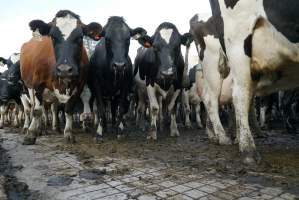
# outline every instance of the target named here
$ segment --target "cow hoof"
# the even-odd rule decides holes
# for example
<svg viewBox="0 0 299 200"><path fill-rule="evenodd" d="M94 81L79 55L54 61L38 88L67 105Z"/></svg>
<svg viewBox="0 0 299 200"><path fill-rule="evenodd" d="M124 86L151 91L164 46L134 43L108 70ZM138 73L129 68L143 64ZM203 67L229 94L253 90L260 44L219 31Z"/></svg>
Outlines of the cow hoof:
<svg viewBox="0 0 299 200"><path fill-rule="evenodd" d="M148 133L147 140L151 140L152 139L153 140L157 140L157 135L156 131L151 131Z"/></svg>
<svg viewBox="0 0 299 200"><path fill-rule="evenodd" d="M28 137L25 136L22 144L25 145L34 145L36 142L36 138Z"/></svg>
<svg viewBox="0 0 299 200"><path fill-rule="evenodd" d="M103 143L103 136L101 135L96 135L94 139L95 141L95 143L100 144L98 143Z"/></svg>
<svg viewBox="0 0 299 200"><path fill-rule="evenodd" d="M232 142L230 138L226 136L227 137L222 137L224 138L220 137L219 140L219 144L222 145L232 145Z"/></svg>
<svg viewBox="0 0 299 200"><path fill-rule="evenodd" d="M171 131L171 132L170 136L173 137L179 137L180 135L178 130L174 130L176 131Z"/></svg>
<svg viewBox="0 0 299 200"><path fill-rule="evenodd" d="M21 132L22 134L26 134L28 130L28 128L23 128Z"/></svg>
<svg viewBox="0 0 299 200"><path fill-rule="evenodd" d="M191 124L192 123L186 123L185 127L187 128L185 129L192 129L193 128Z"/></svg>
<svg viewBox="0 0 299 200"><path fill-rule="evenodd" d="M239 139L235 138L233 145L234 144L235 145L239 144Z"/></svg>
<svg viewBox="0 0 299 200"><path fill-rule="evenodd" d="M210 143L218 145L219 143L219 139L218 141L217 137L213 136L214 137L209 137L209 141Z"/></svg>
<svg viewBox="0 0 299 200"><path fill-rule="evenodd" d="M66 135L64 136L66 143L68 143L72 144L76 143L75 137L71 135Z"/></svg>
<svg viewBox="0 0 299 200"><path fill-rule="evenodd" d="M261 158L259 153L255 151L251 152L245 152L241 153L241 157L243 158L243 163L246 165L252 166L256 165L260 163Z"/></svg>
<svg viewBox="0 0 299 200"><path fill-rule="evenodd" d="M125 135L123 134L117 134L117 139L120 140L124 139L125 137Z"/></svg>

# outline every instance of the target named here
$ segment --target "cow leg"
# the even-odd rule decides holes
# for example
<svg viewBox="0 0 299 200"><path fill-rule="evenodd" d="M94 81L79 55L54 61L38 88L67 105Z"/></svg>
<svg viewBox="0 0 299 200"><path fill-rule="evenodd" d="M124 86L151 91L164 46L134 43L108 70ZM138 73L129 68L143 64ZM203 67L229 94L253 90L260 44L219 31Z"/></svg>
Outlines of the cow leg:
<svg viewBox="0 0 299 200"><path fill-rule="evenodd" d="M85 85L81 94L80 97L82 101L83 105L83 112L81 118L83 122L83 126L84 130L88 130L87 129L89 125L92 121L92 115L90 106L91 92L88 86L86 85Z"/></svg>
<svg viewBox="0 0 299 200"><path fill-rule="evenodd" d="M30 123L30 117L31 111L30 100L27 96L26 94L22 94L21 97L22 104L24 108L25 122L24 120L23 130L24 135L27 131L29 127Z"/></svg>
<svg viewBox="0 0 299 200"><path fill-rule="evenodd" d="M124 135L124 123L123 118L124 114L128 112L129 108L129 102L126 102L126 94L125 94L126 92L125 91L121 98L119 102L119 112L117 112L118 128L117 135L118 139L122 138ZM117 107L117 104L116 105Z"/></svg>
<svg viewBox="0 0 299 200"><path fill-rule="evenodd" d="M159 109L159 114L158 118L159 122L159 130L161 133L164 129L163 116L163 97L159 95L157 98L158 99Z"/></svg>
<svg viewBox="0 0 299 200"><path fill-rule="evenodd" d="M75 97L71 97L65 105L65 116L66 122L64 130L64 137L66 141L66 142L75 143L75 136L73 134L73 109L75 105L76 99Z"/></svg>
<svg viewBox="0 0 299 200"><path fill-rule="evenodd" d="M217 98L212 94L210 92L209 98L204 98L204 102L207 112L209 120L206 122L209 122L209 126L212 126L213 128L211 131L210 127L207 127L207 128L209 139L213 142L219 143L221 145L230 145L232 144L231 139L227 136L223 127L220 120L219 113L219 109L218 98ZM212 130L213 132L213 133L211 132Z"/></svg>
<svg viewBox="0 0 299 200"><path fill-rule="evenodd" d="M58 114L57 105L56 103L52 103L51 105L52 121L52 130L55 131L59 132L58 118Z"/></svg>
<svg viewBox="0 0 299 200"><path fill-rule="evenodd" d="M49 123L48 113L44 106L42 106L42 119L41 128L41 132L43 132L46 136L47 132L47 128Z"/></svg>
<svg viewBox="0 0 299 200"><path fill-rule="evenodd" d="M4 126L5 118L5 116L7 112L8 107L5 105L1 105L0 110L1 114L0 112L1 115L0 120L0 128L1 130Z"/></svg>
<svg viewBox="0 0 299 200"><path fill-rule="evenodd" d="M67 142L73 143L75 142L75 138L73 134L72 133L73 122L73 118L72 114L65 112L66 122L65 128L64 131L64 137Z"/></svg>
<svg viewBox="0 0 299 200"><path fill-rule="evenodd" d="M252 101L249 114L249 118L250 124L252 128L252 132L254 132L257 138L258 137L265 137L265 135L260 128L259 124L258 123L255 109L254 105L254 101L253 103Z"/></svg>
<svg viewBox="0 0 299 200"><path fill-rule="evenodd" d="M198 128L202 129L203 127L200 114L201 111L200 104L196 104L195 107L196 122L198 127Z"/></svg>
<svg viewBox="0 0 299 200"><path fill-rule="evenodd" d="M19 107L20 106L16 103L15 102L15 107L13 111L14 115L14 120L13 118L14 122L13 120L13 126L17 128L17 126L18 128L20 123L19 120L18 115L20 110Z"/></svg>
<svg viewBox="0 0 299 200"><path fill-rule="evenodd" d="M96 142L98 142L102 141L103 137L103 128L105 122L106 124L105 118L105 114L104 105L101 93L101 90L99 85L97 81L94 84L94 88L96 103L97 113L98 119L98 123L96 132L96 136L95 138Z"/></svg>
<svg viewBox="0 0 299 200"><path fill-rule="evenodd" d="M251 105L253 93L253 87L251 78L250 65L250 59L244 55L239 53L244 51L243 46L235 46L235 48L231 48L235 51L232 53L234 57L229 58L232 70L233 84L232 92L233 96L233 102L236 118L236 125L237 131L240 135L239 144L239 149L242 155L244 163L248 164L252 164L258 162L259 157L256 151L256 148L249 124L249 110Z"/></svg>
<svg viewBox="0 0 299 200"><path fill-rule="evenodd" d="M159 106L158 101L156 95L156 88L150 85L148 86L147 87L147 92L149 100L150 108L150 119L151 117L150 125L150 129L148 133L147 139L151 139L156 140L157 138L157 119L159 112Z"/></svg>
<svg viewBox="0 0 299 200"><path fill-rule="evenodd" d="M186 128L192 128L191 122L190 120L190 116L191 110L190 105L188 91L187 93L186 89L183 89L182 92L182 101L185 117L185 124Z"/></svg>
<svg viewBox="0 0 299 200"><path fill-rule="evenodd" d="M179 95L181 91L180 90L176 90L174 93L168 106L168 110L171 114L171 118L170 131L170 136L175 137L173 136L178 136L180 135L177 127L176 118L176 102L177 98Z"/></svg>
<svg viewBox="0 0 299 200"><path fill-rule="evenodd" d="M144 119L145 107L145 101L144 94L139 91L138 92L138 102L136 116L136 125L143 131L145 131L145 123Z"/></svg>
<svg viewBox="0 0 299 200"><path fill-rule="evenodd" d="M111 117L112 121L111 119L113 129L115 128L116 124L116 113L118 106L118 100L114 97L111 102L111 112L112 118Z"/></svg>
<svg viewBox="0 0 299 200"><path fill-rule="evenodd" d="M35 144L37 136L37 134L41 125L42 109L42 90L39 90L33 95L34 99L34 107L32 115L33 115L31 123L28 129L28 131L24 138L23 145L31 145Z"/></svg>

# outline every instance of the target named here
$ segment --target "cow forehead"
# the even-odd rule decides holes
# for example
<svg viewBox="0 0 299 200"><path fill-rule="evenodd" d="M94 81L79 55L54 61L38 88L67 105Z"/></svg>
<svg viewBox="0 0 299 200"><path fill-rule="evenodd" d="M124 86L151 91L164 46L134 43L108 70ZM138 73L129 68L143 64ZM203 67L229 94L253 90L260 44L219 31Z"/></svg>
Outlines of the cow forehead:
<svg viewBox="0 0 299 200"><path fill-rule="evenodd" d="M159 31L161 38L167 43L165 44L169 44L171 36L172 36L173 30L172 28L166 29L168 28L164 28Z"/></svg>
<svg viewBox="0 0 299 200"><path fill-rule="evenodd" d="M12 54L10 58L11 62L14 64L20 60L20 54Z"/></svg>
<svg viewBox="0 0 299 200"><path fill-rule="evenodd" d="M74 17L69 14L68 14L64 17L57 17L56 20L56 26L60 31L62 33L63 37L65 40L69 37L72 32L77 26L77 24L78 20Z"/></svg>

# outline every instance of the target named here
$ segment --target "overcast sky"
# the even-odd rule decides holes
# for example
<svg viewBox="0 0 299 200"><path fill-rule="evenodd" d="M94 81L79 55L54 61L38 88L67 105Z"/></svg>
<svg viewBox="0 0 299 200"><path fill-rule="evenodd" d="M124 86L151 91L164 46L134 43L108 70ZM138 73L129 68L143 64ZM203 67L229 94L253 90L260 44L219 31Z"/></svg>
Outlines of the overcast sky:
<svg viewBox="0 0 299 200"><path fill-rule="evenodd" d="M210 13L209 0L188 0L184 1L180 0L98 0L50 0L46 1L34 0L28 0L24 1L16 0L8 0L1 3L0 22L1 27L0 40L0 56L7 58L14 52L20 52L20 48L22 44L30 39L32 34L28 26L29 22L34 19L41 19L47 22L51 21L58 10L64 9L68 9L81 16L81 20L86 24L93 21L101 23L104 26L109 16L123 16L128 24L131 28L142 27L146 29L149 35L152 35L157 26L161 23L167 21L175 24L181 34L189 31L189 20L194 14L199 13L203 15ZM130 51L130 55L133 61L138 45L135 41L131 43Z"/></svg>

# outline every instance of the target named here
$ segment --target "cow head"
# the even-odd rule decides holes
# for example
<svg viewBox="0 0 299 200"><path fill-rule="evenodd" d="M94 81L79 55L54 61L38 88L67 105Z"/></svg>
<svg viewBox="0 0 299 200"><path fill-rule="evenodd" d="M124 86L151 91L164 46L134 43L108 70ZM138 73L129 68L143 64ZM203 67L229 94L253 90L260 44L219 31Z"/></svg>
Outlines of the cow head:
<svg viewBox="0 0 299 200"><path fill-rule="evenodd" d="M10 84L14 84L18 82L21 78L20 69L20 54L18 53L13 53L9 58L7 62L7 66L8 70L7 75L7 79Z"/></svg>
<svg viewBox="0 0 299 200"><path fill-rule="evenodd" d="M85 25L80 21L80 17L74 13L70 11L66 10L60 10L56 15L52 22L47 24L40 20L35 20L31 21L29 25L32 31L36 32L37 31L42 35L49 35L52 39L56 58L55 75L59 78L65 81L71 80L79 76L80 71L80 67L82 55L83 45L83 35L87 35L95 40L99 40L102 29L101 25L95 22Z"/></svg>
<svg viewBox="0 0 299 200"><path fill-rule="evenodd" d="M122 17L113 16L109 18L107 23L103 29L102 36L104 36L104 40L107 54L108 65L113 73L119 74L123 74L128 67L129 63L128 62L128 55L130 43L131 38L137 39L141 36L145 35L146 31L142 28L131 29L125 22Z"/></svg>
<svg viewBox="0 0 299 200"><path fill-rule="evenodd" d="M183 58L181 52L181 44L188 46L192 42L192 38L191 34L187 33L181 35L174 24L167 22L163 22L165 23L160 24L152 37L140 37L139 41L143 46L152 48L155 55L155 64L157 68L157 79L160 80L170 79L171 80L176 79L180 70L184 67Z"/></svg>

